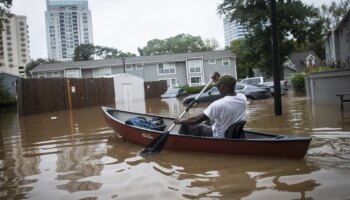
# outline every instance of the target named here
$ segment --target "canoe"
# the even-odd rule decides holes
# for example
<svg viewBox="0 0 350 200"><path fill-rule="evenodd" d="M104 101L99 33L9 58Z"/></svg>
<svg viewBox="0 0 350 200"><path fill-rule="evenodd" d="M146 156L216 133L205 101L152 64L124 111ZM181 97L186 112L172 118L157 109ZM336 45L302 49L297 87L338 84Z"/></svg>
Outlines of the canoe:
<svg viewBox="0 0 350 200"><path fill-rule="evenodd" d="M207 153L236 155L241 156L259 156L274 157L297 158L304 158L311 140L310 137L280 135L276 135L244 130L245 139L223 139L208 137L201 137L177 134L180 126L176 126L170 133L164 149L178 151L183 151ZM106 122L115 132L127 140L141 145L145 147L155 138L164 133L165 132L130 125L125 123L128 119L136 117L143 117L150 120L154 117L161 117L166 126L165 131L172 125L174 118L162 116L137 113L119 110L114 108L102 107L103 114Z"/></svg>

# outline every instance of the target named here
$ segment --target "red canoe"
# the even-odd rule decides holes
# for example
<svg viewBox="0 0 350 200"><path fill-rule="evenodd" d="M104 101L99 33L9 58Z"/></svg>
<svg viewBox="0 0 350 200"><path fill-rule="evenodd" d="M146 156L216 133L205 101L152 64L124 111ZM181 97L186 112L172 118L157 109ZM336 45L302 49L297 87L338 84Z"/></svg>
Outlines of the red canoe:
<svg viewBox="0 0 350 200"><path fill-rule="evenodd" d="M299 158L303 158L307 151L311 138L307 137L292 136L267 134L244 130L245 139L222 139L182 135L177 134L178 128L180 126L176 126L169 135L167 142L164 147L164 149L171 150L209 153L220 154L226 154L244 156L259 156L278 157ZM136 117L142 117L151 120L156 115L151 115L129 112L106 107L102 107L106 123L117 133L126 139L146 147L153 139L164 133L164 132L129 125L125 123L128 119ZM166 129L172 125L174 118L172 118L161 116L156 116L162 118L166 127Z"/></svg>

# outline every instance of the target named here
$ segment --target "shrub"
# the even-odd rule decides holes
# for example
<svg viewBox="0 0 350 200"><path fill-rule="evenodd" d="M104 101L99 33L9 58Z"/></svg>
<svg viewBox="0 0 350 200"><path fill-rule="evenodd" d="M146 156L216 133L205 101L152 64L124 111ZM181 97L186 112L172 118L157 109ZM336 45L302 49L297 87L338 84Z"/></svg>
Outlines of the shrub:
<svg viewBox="0 0 350 200"><path fill-rule="evenodd" d="M0 77L0 106L11 106L16 104L16 98L12 95L11 94L8 90L8 88L4 86L2 81L3 79L1 75Z"/></svg>
<svg viewBox="0 0 350 200"><path fill-rule="evenodd" d="M201 86L192 86L194 87L187 86L183 86L182 89L183 89L188 93L186 94L191 94L200 93L201 91L205 86L205 85ZM209 85L207 89L208 90L213 87L213 85Z"/></svg>
<svg viewBox="0 0 350 200"><path fill-rule="evenodd" d="M305 75L302 73L298 73L293 76L291 80L293 88L295 91L296 92L305 92L305 79L304 81Z"/></svg>

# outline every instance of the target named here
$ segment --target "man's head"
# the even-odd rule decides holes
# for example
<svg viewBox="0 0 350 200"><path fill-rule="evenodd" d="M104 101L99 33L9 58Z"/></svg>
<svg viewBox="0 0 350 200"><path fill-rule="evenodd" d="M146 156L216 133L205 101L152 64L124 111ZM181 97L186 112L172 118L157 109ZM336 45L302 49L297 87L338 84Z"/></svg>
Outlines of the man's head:
<svg viewBox="0 0 350 200"><path fill-rule="evenodd" d="M219 90L221 94L225 95L230 93L234 93L235 91L236 80L233 76L229 75L224 75L220 77L218 81L215 85Z"/></svg>

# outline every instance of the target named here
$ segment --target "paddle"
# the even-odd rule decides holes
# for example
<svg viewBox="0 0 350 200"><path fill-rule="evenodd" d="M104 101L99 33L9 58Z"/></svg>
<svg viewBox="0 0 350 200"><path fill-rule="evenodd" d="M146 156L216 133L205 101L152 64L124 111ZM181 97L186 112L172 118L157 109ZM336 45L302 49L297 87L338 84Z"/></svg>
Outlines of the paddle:
<svg viewBox="0 0 350 200"><path fill-rule="evenodd" d="M174 122L169 128L167 131L151 141L147 146L147 147L140 152L141 155L148 155L156 153L161 151L166 143L170 132L174 128L176 124ZM187 112L196 102L197 100L208 87L212 82L214 80L216 81L219 77L220 76L216 71L212 77L212 78L202 90L179 117L181 119Z"/></svg>

